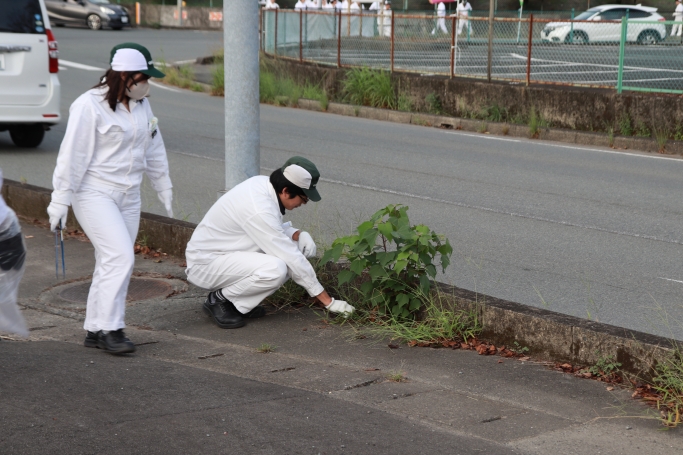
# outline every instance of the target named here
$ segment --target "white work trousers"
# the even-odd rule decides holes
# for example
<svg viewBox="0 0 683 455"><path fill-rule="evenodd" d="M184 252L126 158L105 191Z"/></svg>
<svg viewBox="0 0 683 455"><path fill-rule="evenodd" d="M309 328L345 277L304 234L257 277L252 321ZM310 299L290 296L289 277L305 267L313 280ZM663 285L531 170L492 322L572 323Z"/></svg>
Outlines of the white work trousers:
<svg viewBox="0 0 683 455"><path fill-rule="evenodd" d="M681 22L675 22L672 27L671 36L682 36L682 31L683 27ZM677 18L676 20L682 20L678 18Z"/></svg>
<svg viewBox="0 0 683 455"><path fill-rule="evenodd" d="M441 17L440 16L437 20L436 26L432 32L432 34L435 34L437 30L441 30L444 34L448 34L448 30L446 26L446 23L445 18Z"/></svg>
<svg viewBox="0 0 683 455"><path fill-rule="evenodd" d="M88 295L84 328L94 333L100 330L113 331L126 327L124 321L127 291L134 265L134 244L139 226L141 203L139 188L128 192L100 187L83 187L72 197L72 207L76 217L95 249L96 263L91 286Z"/></svg>
<svg viewBox="0 0 683 455"><path fill-rule="evenodd" d="M456 34L461 35L462 33L464 27L467 26L469 34L472 35L472 31L469 20L460 18L457 22L458 22L457 29L458 29Z"/></svg>
<svg viewBox="0 0 683 455"><path fill-rule="evenodd" d="M208 264L194 264L188 271L188 282L210 291L222 290L223 296L230 300L241 313L246 314L282 286L289 278L288 268L285 262L276 257L256 252L235 252L220 256Z"/></svg>

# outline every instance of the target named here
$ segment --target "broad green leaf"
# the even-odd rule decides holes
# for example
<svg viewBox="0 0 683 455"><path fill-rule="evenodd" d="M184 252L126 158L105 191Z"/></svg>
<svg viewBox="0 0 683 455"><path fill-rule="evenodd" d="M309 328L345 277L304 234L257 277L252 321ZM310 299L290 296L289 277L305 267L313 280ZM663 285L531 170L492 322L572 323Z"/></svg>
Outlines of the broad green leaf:
<svg viewBox="0 0 683 455"><path fill-rule="evenodd" d="M357 275L361 275L365 267L365 263L366 261L362 259L357 259L352 262L351 261L350 270L352 271Z"/></svg>
<svg viewBox="0 0 683 455"><path fill-rule="evenodd" d="M428 295L431 285L431 283L427 275L421 275L420 278L420 288L422 292L424 295Z"/></svg>
<svg viewBox="0 0 683 455"><path fill-rule="evenodd" d="M429 229L427 226L423 225L416 225L414 228L414 230L422 234L427 234L429 233Z"/></svg>
<svg viewBox="0 0 683 455"><path fill-rule="evenodd" d="M357 230L360 236L361 235L362 236L367 230L373 227L374 223L371 221L367 221L358 226Z"/></svg>
<svg viewBox="0 0 683 455"><path fill-rule="evenodd" d="M401 311L401 307L398 306L398 305L394 305L391 311L394 316L398 316Z"/></svg>
<svg viewBox="0 0 683 455"><path fill-rule="evenodd" d="M386 237L390 239L392 238L393 228L391 224L386 222L384 223L379 223L377 227L378 231Z"/></svg>
<svg viewBox="0 0 683 455"><path fill-rule="evenodd" d="M349 270L343 270L339 272L338 277L338 283L340 286L352 280L356 275L352 272Z"/></svg>
<svg viewBox="0 0 683 455"><path fill-rule="evenodd" d="M383 277L387 277L388 275L385 269L381 266L377 264L371 267L369 271L370 278L374 281L378 279L376 278Z"/></svg>
<svg viewBox="0 0 683 455"><path fill-rule="evenodd" d="M442 270L445 270L449 266L450 262L450 260L448 256L441 256L441 264Z"/></svg>
<svg viewBox="0 0 683 455"><path fill-rule="evenodd" d="M410 305L409 307L410 311L414 311L420 308L422 302L421 300L417 298L414 298L410 300Z"/></svg>
<svg viewBox="0 0 683 455"><path fill-rule="evenodd" d="M361 292L366 296L370 295L372 292L374 287L372 282L370 281L365 281L361 286Z"/></svg>
<svg viewBox="0 0 683 455"><path fill-rule="evenodd" d="M401 307L406 305L410 302L410 297L403 293L401 293L396 296L396 300L397 304Z"/></svg>
<svg viewBox="0 0 683 455"><path fill-rule="evenodd" d="M430 264L426 266L425 269L427 273L430 277L435 278L437 273L436 267L434 265Z"/></svg>
<svg viewBox="0 0 683 455"><path fill-rule="evenodd" d="M337 262L341 256L343 251L344 245L338 244L330 249L326 251L321 259L321 264L324 264L330 261Z"/></svg>
<svg viewBox="0 0 683 455"><path fill-rule="evenodd" d="M377 259L382 267L385 267L389 262L393 261L396 255L396 252L380 252L376 254Z"/></svg>
<svg viewBox="0 0 683 455"><path fill-rule="evenodd" d="M397 260L393 269L394 273L398 274L402 271L404 270L408 263L408 261L406 260Z"/></svg>
<svg viewBox="0 0 683 455"><path fill-rule="evenodd" d="M410 251L406 251L404 250L398 252L396 258L397 261L407 259L410 255L411 254Z"/></svg>
<svg viewBox="0 0 683 455"><path fill-rule="evenodd" d="M378 230L376 229L367 229L363 235L363 241L367 242L367 244L371 247L375 246L377 235L378 237Z"/></svg>

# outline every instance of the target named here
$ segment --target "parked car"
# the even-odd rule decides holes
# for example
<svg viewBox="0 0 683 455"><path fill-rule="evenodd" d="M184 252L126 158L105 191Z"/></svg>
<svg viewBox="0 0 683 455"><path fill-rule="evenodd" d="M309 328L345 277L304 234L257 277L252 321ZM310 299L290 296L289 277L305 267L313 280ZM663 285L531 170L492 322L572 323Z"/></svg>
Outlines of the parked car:
<svg viewBox="0 0 683 455"><path fill-rule="evenodd" d="M12 0L2 2L2 14L0 14L0 132L9 131L13 143L20 147L36 147L42 142L46 129L60 121L60 85L58 77L58 45L51 30L46 8L43 0Z"/></svg>
<svg viewBox="0 0 683 455"><path fill-rule="evenodd" d="M541 40L548 42L585 44L590 43L621 42L621 20L628 14L629 22L627 32L627 41L642 44L655 44L666 38L666 28L664 24L644 23L639 25L637 22L665 21L665 18L657 13L657 8L638 5L602 5L588 10L575 17L575 21L595 21L597 23L583 22L575 22L572 27L570 22L549 22L541 32ZM597 21L611 21L609 23Z"/></svg>
<svg viewBox="0 0 683 455"><path fill-rule="evenodd" d="M110 3L109 0L44 0L52 23L57 26L72 25L85 25L94 30L99 30L105 27L110 27L115 30L119 30L130 25L130 17L127 10L122 6Z"/></svg>

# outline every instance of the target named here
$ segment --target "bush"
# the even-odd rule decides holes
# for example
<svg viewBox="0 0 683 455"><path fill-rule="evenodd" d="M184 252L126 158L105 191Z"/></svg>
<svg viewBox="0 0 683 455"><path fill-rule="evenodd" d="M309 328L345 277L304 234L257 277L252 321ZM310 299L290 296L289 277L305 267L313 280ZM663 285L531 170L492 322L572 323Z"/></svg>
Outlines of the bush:
<svg viewBox="0 0 683 455"><path fill-rule="evenodd" d="M366 67L350 69L346 74L346 78L343 82L343 91L345 99L351 104L394 109L396 106L396 98L389 73L385 71L371 69Z"/></svg>
<svg viewBox="0 0 683 455"><path fill-rule="evenodd" d="M378 211L367 221L358 226L357 234L336 239L322 257L321 264L339 260L343 255L350 261L349 269L341 271L338 276L339 287L356 279L361 281L360 292L371 307L397 318L407 318L415 316L423 306L424 299L419 296L430 296L432 281L436 276L438 266L444 272L450 262L452 248L448 240L432 231L425 225L410 225L407 213L408 207L400 205L390 205Z"/></svg>
<svg viewBox="0 0 683 455"><path fill-rule="evenodd" d="M442 104L438 96L434 93L429 93L425 98L425 103L427 107L428 112L432 114L439 115L442 113Z"/></svg>

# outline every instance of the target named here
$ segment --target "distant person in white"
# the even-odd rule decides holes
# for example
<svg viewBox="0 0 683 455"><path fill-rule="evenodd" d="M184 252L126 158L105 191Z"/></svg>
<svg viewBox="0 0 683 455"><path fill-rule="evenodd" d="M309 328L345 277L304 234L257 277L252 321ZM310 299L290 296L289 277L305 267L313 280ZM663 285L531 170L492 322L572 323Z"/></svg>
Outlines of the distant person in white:
<svg viewBox="0 0 683 455"><path fill-rule="evenodd" d="M370 11L376 11L380 10L380 2L373 2L368 9Z"/></svg>
<svg viewBox="0 0 683 455"><path fill-rule="evenodd" d="M448 34L448 30L445 23L446 9L444 2L440 2L437 7L437 14L438 18L437 21L436 26L430 34L435 35L437 30L441 30L444 34Z"/></svg>
<svg viewBox="0 0 683 455"><path fill-rule="evenodd" d="M382 15L381 19L383 23L382 31L381 32L381 36L387 37L391 37L391 31L392 13L391 9L390 2L386 2L384 10L381 11ZM380 19L378 17L378 22Z"/></svg>
<svg viewBox="0 0 683 455"><path fill-rule="evenodd" d="M264 9L279 9L279 5L273 0L267 0L266 7L265 5Z"/></svg>
<svg viewBox="0 0 683 455"><path fill-rule="evenodd" d="M676 6L674 14L673 13L675 23L673 24L672 29L671 36L682 36L683 22L683 4L681 0L676 0Z"/></svg>
<svg viewBox="0 0 683 455"><path fill-rule="evenodd" d="M472 8L470 4L467 0L460 0L458 4L456 9L456 13L458 16L458 29L457 31L458 35L461 35L464 27L467 26L470 37L473 34L471 26L468 19L469 11L472 11Z"/></svg>
<svg viewBox="0 0 683 455"><path fill-rule="evenodd" d="M308 0L306 3L307 9L310 10L318 10L318 1L316 0Z"/></svg>
<svg viewBox="0 0 683 455"><path fill-rule="evenodd" d="M294 9L297 10L307 10L307 5L305 0L300 0L295 4Z"/></svg>
<svg viewBox="0 0 683 455"><path fill-rule="evenodd" d="M335 8L335 1L333 0L328 1L324 1L322 7L323 10L334 10Z"/></svg>
<svg viewBox="0 0 683 455"><path fill-rule="evenodd" d="M362 9L364 9L364 5L362 8L357 2L354 1L351 5L351 11L359 11Z"/></svg>

